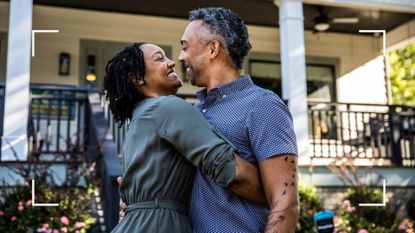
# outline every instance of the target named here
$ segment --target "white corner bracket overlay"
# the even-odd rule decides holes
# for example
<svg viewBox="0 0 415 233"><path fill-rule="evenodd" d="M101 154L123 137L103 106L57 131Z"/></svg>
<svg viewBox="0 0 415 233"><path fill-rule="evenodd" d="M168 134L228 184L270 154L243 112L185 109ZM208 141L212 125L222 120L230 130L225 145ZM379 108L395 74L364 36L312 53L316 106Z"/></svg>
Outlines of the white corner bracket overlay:
<svg viewBox="0 0 415 233"><path fill-rule="evenodd" d="M35 57L35 33L59 33L59 30L32 30L32 36L31 40L32 48L32 57Z"/></svg>
<svg viewBox="0 0 415 233"><path fill-rule="evenodd" d="M381 203L359 203L359 206L370 207L385 207L386 205L386 181L387 180L383 179L383 202Z"/></svg>
<svg viewBox="0 0 415 233"><path fill-rule="evenodd" d="M32 206L37 207L56 207L60 205L57 203L35 203L35 181L36 180L32 179Z"/></svg>
<svg viewBox="0 0 415 233"><path fill-rule="evenodd" d="M386 58L386 30L359 30L359 33L381 33L383 38L383 56Z"/></svg>

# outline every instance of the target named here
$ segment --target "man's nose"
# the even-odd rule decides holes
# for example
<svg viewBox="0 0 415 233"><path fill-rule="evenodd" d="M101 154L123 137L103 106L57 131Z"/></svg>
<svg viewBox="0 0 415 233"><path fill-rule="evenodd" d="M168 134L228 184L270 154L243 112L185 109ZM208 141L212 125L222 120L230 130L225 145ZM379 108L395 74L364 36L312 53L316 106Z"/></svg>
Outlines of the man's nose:
<svg viewBox="0 0 415 233"><path fill-rule="evenodd" d="M181 63L184 63L184 54L182 50L179 55L179 58L178 58Z"/></svg>

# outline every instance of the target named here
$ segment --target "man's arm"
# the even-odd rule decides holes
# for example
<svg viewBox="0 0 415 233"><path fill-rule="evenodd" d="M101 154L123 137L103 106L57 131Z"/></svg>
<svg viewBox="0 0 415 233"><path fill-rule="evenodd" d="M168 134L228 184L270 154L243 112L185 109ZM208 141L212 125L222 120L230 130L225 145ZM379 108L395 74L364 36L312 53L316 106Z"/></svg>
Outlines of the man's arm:
<svg viewBox="0 0 415 233"><path fill-rule="evenodd" d="M236 167L236 174L234 180L229 188L234 192L243 198L259 204L268 205L262 185L258 169L257 167L245 160L240 157L239 155L235 155Z"/></svg>
<svg viewBox="0 0 415 233"><path fill-rule="evenodd" d="M259 169L264 189L270 208L267 223L264 230L265 233L284 233L295 232L296 225L298 220L299 212L299 207L297 175L297 157L293 155L277 155L259 162Z"/></svg>

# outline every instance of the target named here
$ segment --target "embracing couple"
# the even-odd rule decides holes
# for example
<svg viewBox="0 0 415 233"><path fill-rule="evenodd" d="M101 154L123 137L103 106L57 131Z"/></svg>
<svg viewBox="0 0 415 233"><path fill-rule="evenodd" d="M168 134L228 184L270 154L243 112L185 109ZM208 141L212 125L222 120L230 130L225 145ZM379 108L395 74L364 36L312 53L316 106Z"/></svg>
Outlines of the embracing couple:
<svg viewBox="0 0 415 233"><path fill-rule="evenodd" d="M291 114L282 100L272 92L256 86L248 75L240 75L244 59L251 48L247 28L239 16L230 10L222 8L203 8L190 11L188 24L181 39L182 49L178 59L184 64L191 85L205 88L197 93L199 101L194 107L174 95L183 84L175 71L175 62L168 58L160 47L149 43L136 43L124 49L107 63L104 88L110 109L116 122L129 125L123 147L123 179L119 188L122 201L121 210L122 219L112 232L160 232L185 233L235 232L239 233L276 232L283 233L294 232L299 212L299 205L297 189L297 149Z"/></svg>

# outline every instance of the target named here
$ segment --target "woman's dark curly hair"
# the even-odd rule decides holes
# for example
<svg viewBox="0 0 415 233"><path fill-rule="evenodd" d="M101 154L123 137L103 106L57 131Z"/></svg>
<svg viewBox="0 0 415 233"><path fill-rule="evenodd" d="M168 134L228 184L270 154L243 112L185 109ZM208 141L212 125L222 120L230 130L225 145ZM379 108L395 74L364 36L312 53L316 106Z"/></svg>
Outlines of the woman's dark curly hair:
<svg viewBox="0 0 415 233"><path fill-rule="evenodd" d="M144 81L145 71L145 65L143 52L139 47L145 43L135 43L132 45L127 47L122 51L120 52L108 62L105 68L104 84L103 87L105 94L106 100L109 101L109 108L111 111L115 122L121 127L127 120L131 120L133 110L138 102L142 101L145 97L142 93L138 92L135 87L139 81Z"/></svg>
<svg viewBox="0 0 415 233"><path fill-rule="evenodd" d="M220 41L225 43L224 47L225 46L229 53L234 65L239 69L243 69L243 62L251 47L249 40L249 36L247 28L242 19L234 12L228 9L223 8L219 7L209 7L205 8L202 8L190 11L189 14L189 21L199 20L203 21L202 25L206 27L213 35L217 35L221 37Z"/></svg>

